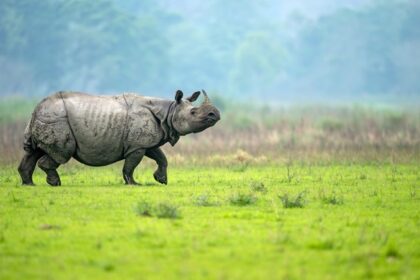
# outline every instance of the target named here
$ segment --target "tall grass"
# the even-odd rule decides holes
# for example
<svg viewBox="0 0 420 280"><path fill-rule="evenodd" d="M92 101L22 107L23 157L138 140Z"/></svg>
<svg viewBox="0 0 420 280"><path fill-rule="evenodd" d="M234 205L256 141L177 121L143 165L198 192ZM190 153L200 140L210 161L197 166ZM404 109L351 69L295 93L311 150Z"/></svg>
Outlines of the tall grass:
<svg viewBox="0 0 420 280"><path fill-rule="evenodd" d="M219 100L219 107L223 108L222 119L216 126L198 134L192 134L181 139L175 148L164 146L164 150L172 163L181 164L199 163L224 164L238 164L245 168L249 165L273 161L289 162L299 160L344 160L348 161L364 159L369 160L411 161L419 158L420 136L420 111L416 106L408 109L396 108L378 108L358 106L343 106L339 107L315 106L278 108L245 104L237 105ZM18 160L23 152L22 148L23 131L35 104L30 102L3 100L1 104L0 119L0 162L12 163Z"/></svg>

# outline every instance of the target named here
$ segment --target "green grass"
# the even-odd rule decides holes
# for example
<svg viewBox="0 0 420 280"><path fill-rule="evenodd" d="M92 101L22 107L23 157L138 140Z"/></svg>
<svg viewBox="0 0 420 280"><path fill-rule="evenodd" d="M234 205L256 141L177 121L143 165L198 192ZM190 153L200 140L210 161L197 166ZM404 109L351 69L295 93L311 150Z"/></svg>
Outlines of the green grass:
<svg viewBox="0 0 420 280"><path fill-rule="evenodd" d="M3 167L0 171L0 279L258 279L367 279L420 279L420 177L418 165L362 164L333 165L249 166L245 169L216 167L169 168L169 186L161 186L154 182L151 169L148 165L136 171L136 178L144 186L134 187L122 185L120 164L102 168L94 168L71 164L60 168L63 186L56 188L46 186L43 174L37 169L35 176L36 187L20 187L15 168ZM281 198L286 194L292 202L300 194L304 194L302 207L286 208Z"/></svg>

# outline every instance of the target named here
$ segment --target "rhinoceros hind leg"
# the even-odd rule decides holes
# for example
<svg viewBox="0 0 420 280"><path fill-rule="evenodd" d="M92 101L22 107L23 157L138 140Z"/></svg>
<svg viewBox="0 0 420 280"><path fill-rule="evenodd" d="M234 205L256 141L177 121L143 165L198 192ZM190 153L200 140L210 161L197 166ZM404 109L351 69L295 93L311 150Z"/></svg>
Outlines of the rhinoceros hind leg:
<svg viewBox="0 0 420 280"><path fill-rule="evenodd" d="M60 178L58 174L56 169L58 168L60 164L53 160L49 155L46 154L42 156L38 162L38 166L47 174L47 176L46 180L49 185L54 186L60 186L61 184Z"/></svg>
<svg viewBox="0 0 420 280"><path fill-rule="evenodd" d="M32 180L32 176L37 162L39 158L43 156L45 154L42 150L38 149L37 149L33 151L26 152L19 165L18 170L22 180L22 185L34 185L33 181Z"/></svg>
<svg viewBox="0 0 420 280"><path fill-rule="evenodd" d="M141 161L145 153L145 150L137 150L130 153L130 154L125 157L125 160L122 172L125 183L131 185L140 185L134 180L133 175L135 169Z"/></svg>

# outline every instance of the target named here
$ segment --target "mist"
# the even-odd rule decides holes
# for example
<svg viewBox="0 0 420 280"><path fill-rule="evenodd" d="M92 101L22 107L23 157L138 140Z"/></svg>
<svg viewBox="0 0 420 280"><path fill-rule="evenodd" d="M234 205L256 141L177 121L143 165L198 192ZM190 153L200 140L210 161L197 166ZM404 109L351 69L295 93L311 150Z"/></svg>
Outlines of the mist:
<svg viewBox="0 0 420 280"><path fill-rule="evenodd" d="M420 100L420 58L420 5L414 1L375 1L371 0L343 1L324 0L314 1L229 1L213 0L202 2L160 0L156 1L37 1L29 0L17 1L7 0L0 3L0 96L18 96L38 98L60 90L70 90L101 94L132 92L153 96L172 97L177 89L192 92L203 88L212 93L229 99L279 103L291 103L402 102L418 104Z"/></svg>

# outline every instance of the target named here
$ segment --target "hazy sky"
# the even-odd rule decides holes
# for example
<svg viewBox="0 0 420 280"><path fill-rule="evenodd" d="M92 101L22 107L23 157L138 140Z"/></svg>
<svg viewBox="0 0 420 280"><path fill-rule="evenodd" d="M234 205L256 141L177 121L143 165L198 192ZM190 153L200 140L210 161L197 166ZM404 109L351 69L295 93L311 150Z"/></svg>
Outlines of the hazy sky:
<svg viewBox="0 0 420 280"><path fill-rule="evenodd" d="M295 13L299 13L308 18L316 18L323 15L331 13L342 8L361 8L374 2L379 2L372 0L305 0L283 1L260 0L255 2L265 3L261 6L265 8L265 13L270 14L278 18L279 17L286 19ZM179 14L192 18L205 18L207 6L210 2L202 1L197 1L181 0L177 1L168 0L155 1ZM225 3L234 2L239 6L243 3L246 3L250 1L240 1L230 0Z"/></svg>
<svg viewBox="0 0 420 280"><path fill-rule="evenodd" d="M190 92L203 88L232 97L268 96L280 100L287 98L303 100L316 97L342 100L344 95L356 99L365 95L381 98L386 95L416 95L420 92L418 51L420 47L420 34L417 30L420 23L420 0L320 0L316 1L236 0L213 0L201 1L179 0L129 0L65 1L2 0L0 4L0 70L0 95L44 95L49 92L65 89L92 92L108 92L131 91L162 95L170 95L179 88Z"/></svg>

